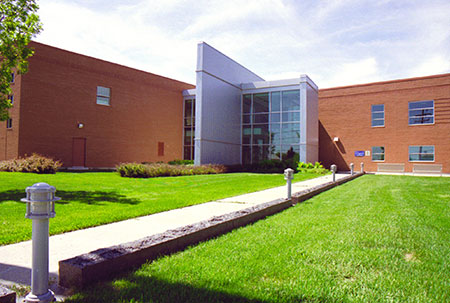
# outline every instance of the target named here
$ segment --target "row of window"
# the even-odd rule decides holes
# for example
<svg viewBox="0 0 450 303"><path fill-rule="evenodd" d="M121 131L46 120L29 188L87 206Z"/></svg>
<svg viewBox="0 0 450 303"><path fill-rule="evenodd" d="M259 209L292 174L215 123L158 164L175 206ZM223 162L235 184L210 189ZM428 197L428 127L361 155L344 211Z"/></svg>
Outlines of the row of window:
<svg viewBox="0 0 450 303"><path fill-rule="evenodd" d="M415 161L434 162L435 156L435 150L434 146L409 146L409 161ZM373 146L372 149L372 161L385 161L385 146Z"/></svg>
<svg viewBox="0 0 450 303"><path fill-rule="evenodd" d="M195 126L195 99L185 99L184 102L184 156L183 154L185 160L194 160L194 148Z"/></svg>
<svg viewBox="0 0 450 303"><path fill-rule="evenodd" d="M416 101L408 103L408 124L411 125L434 124L434 100L427 100L425 101ZM385 109L384 104L377 104L371 106L371 127L385 127Z"/></svg>
<svg viewBox="0 0 450 303"><path fill-rule="evenodd" d="M6 120L6 129L12 129L12 119L10 118ZM14 83L15 81L15 74L13 73L11 73L10 83ZM9 95L8 98L11 104L11 106L14 102L14 97L13 95Z"/></svg>
<svg viewBox="0 0 450 303"><path fill-rule="evenodd" d="M300 150L300 111L301 107L300 100L300 90L288 90L284 91L262 92L242 95L242 162L245 164L256 163L262 160L269 159L287 159L299 154Z"/></svg>
<svg viewBox="0 0 450 303"><path fill-rule="evenodd" d="M281 160L285 160L293 158L298 161L300 152L300 144L284 145L257 145L242 145L242 163L245 164L257 163L263 160L272 159Z"/></svg>

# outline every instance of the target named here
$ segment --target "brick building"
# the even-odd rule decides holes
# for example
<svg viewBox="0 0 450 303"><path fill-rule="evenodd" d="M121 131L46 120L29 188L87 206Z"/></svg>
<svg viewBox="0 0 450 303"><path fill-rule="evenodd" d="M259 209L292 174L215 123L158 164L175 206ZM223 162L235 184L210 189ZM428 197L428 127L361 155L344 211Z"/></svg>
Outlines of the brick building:
<svg viewBox="0 0 450 303"><path fill-rule="evenodd" d="M13 158L36 152L61 160L64 167L112 167L122 162L146 162L167 161L180 158L195 159L196 164L211 163L235 164L256 162L265 159L285 159L291 156L307 162L322 161L327 167L335 162L340 170L349 170L349 164L353 162L359 170L359 163L364 162L366 171L377 171L390 165L396 169L410 172L418 164L441 166L443 172L450 173L450 74L323 89L319 89L308 76L278 81L266 81L205 43L198 44L197 81L196 86L134 69L33 42L35 54L30 60L29 73L14 77L11 118L0 130L0 160Z"/></svg>
<svg viewBox="0 0 450 303"><path fill-rule="evenodd" d="M0 129L0 160L29 155L34 152L60 159L65 167L113 167L121 162L168 161L182 157L183 115L183 102L182 91L193 87L192 85L160 76L66 51L38 43L32 42L35 53L29 61L29 72L22 76L16 76L12 86L14 103L10 111L11 120L6 122L7 126Z"/></svg>
<svg viewBox="0 0 450 303"><path fill-rule="evenodd" d="M364 162L366 171L377 171L387 164L396 164L392 169L409 172L413 171L413 166L419 164L436 164L441 165L444 172L450 173L450 73L432 76L397 80L325 89L319 90L319 159L328 166L335 162L342 170L349 170L348 163L354 163L359 167L359 163Z"/></svg>

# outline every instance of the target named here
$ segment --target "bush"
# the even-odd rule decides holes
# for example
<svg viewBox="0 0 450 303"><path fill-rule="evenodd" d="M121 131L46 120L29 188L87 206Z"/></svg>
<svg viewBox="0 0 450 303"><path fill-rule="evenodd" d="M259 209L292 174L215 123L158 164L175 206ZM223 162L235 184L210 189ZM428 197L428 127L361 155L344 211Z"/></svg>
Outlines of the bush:
<svg viewBox="0 0 450 303"><path fill-rule="evenodd" d="M266 173L284 173L284 169L291 168L295 171L297 170L297 161L292 158L284 160L283 161L275 159L267 160L263 160L257 163L252 164L238 165L231 165L226 167L228 172L243 172Z"/></svg>
<svg viewBox="0 0 450 303"><path fill-rule="evenodd" d="M206 165L198 166L176 165L172 165L161 163L149 164L127 163L117 165L116 169L122 177L139 178L149 178L154 177L175 176L192 175L209 174L217 174L226 172L225 166L219 165Z"/></svg>
<svg viewBox="0 0 450 303"><path fill-rule="evenodd" d="M24 172L42 174L53 174L61 167L61 163L50 158L37 154L33 153L32 155L24 158L17 158L12 160L0 161L0 171L13 172Z"/></svg>
<svg viewBox="0 0 450 303"><path fill-rule="evenodd" d="M315 164L302 162L299 162L298 164L297 171L300 172L310 172L320 174L325 174L329 172L327 169L325 169L323 165L319 162L315 162Z"/></svg>
<svg viewBox="0 0 450 303"><path fill-rule="evenodd" d="M171 165L193 165L194 163L194 161L192 160L180 160L176 159L176 160L169 161L168 164Z"/></svg>

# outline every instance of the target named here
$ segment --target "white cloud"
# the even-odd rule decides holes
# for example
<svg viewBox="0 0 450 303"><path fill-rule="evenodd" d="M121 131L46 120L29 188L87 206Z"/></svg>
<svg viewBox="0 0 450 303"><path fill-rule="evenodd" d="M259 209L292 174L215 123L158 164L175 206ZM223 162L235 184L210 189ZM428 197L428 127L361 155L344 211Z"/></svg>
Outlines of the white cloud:
<svg viewBox="0 0 450 303"><path fill-rule="evenodd" d="M433 0L422 2L401 0L389 1L331 0L327 1L265 0L230 0L226 1L194 0L137 1L115 0L40 0L40 13L44 26L44 32L37 37L38 41L73 51L195 84L196 44L200 41L205 41L266 79L297 77L305 72L321 87L349 84L450 72L450 3L445 0Z"/></svg>
<svg viewBox="0 0 450 303"><path fill-rule="evenodd" d="M332 75L322 79L322 78L319 74L318 85L323 88L335 86L352 85L350 84L367 83L377 81L383 79L379 72L378 64L375 58L372 57L364 59L358 61L345 63L341 64L334 70Z"/></svg>
<svg viewBox="0 0 450 303"><path fill-rule="evenodd" d="M439 55L433 57L427 58L420 60L418 65L413 68L411 72L410 71L411 76L420 76L436 74L445 73L450 71L450 60Z"/></svg>

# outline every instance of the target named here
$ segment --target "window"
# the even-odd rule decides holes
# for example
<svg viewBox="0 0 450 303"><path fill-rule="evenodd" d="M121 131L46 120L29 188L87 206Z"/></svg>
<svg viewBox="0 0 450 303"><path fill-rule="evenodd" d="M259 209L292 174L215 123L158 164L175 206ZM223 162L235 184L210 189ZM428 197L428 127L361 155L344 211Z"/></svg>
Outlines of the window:
<svg viewBox="0 0 450 303"><path fill-rule="evenodd" d="M10 118L11 119L7 119L6 124L6 128L8 129L12 129L12 119Z"/></svg>
<svg viewBox="0 0 450 303"><path fill-rule="evenodd" d="M409 125L433 124L434 124L434 100L429 100L426 101L409 102Z"/></svg>
<svg viewBox="0 0 450 303"><path fill-rule="evenodd" d="M184 144L183 142L184 149L183 158L186 160L194 160L194 148L195 126L195 99L185 99L184 102Z"/></svg>
<svg viewBox="0 0 450 303"><path fill-rule="evenodd" d="M409 146L409 161L424 161L433 162L434 160L434 155L435 151L434 146Z"/></svg>
<svg viewBox="0 0 450 303"><path fill-rule="evenodd" d="M12 105L13 105L14 99L13 95L9 95L8 98L11 104Z"/></svg>
<svg viewBox="0 0 450 303"><path fill-rule="evenodd" d="M13 73L11 73L11 76L10 81L11 79L10 83L14 83L15 81L15 74Z"/></svg>
<svg viewBox="0 0 450 303"><path fill-rule="evenodd" d="M288 90L284 91L261 92L250 94L244 94L242 97L242 164L257 163L262 160L273 159L277 159L281 160L299 157L300 145L300 90Z"/></svg>
<svg viewBox="0 0 450 303"><path fill-rule="evenodd" d="M384 161L385 159L385 150L384 146L374 146L376 147L372 147L372 161Z"/></svg>
<svg viewBox="0 0 450 303"><path fill-rule="evenodd" d="M372 105L371 108L371 126L374 127L381 127L385 126L385 119L384 104L378 104L376 105Z"/></svg>
<svg viewBox="0 0 450 303"><path fill-rule="evenodd" d="M110 105L110 88L105 87L97 86L97 104L104 105Z"/></svg>

